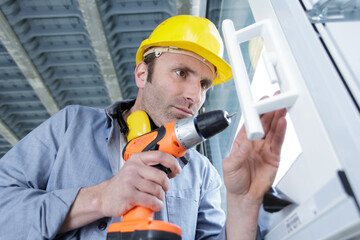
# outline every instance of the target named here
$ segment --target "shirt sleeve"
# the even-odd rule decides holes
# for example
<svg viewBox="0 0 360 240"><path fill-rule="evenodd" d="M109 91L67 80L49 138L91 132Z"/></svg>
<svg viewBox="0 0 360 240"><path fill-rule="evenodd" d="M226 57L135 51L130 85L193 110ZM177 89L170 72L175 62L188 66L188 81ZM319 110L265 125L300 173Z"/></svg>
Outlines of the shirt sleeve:
<svg viewBox="0 0 360 240"><path fill-rule="evenodd" d="M0 160L0 236L5 239L51 239L55 237L65 218L73 202L77 195L79 188L65 189L49 191L47 185L50 175L55 175L52 172L54 163L63 137L66 131L66 127L69 123L69 108L59 112L39 126L25 137L6 154Z"/></svg>
<svg viewBox="0 0 360 240"><path fill-rule="evenodd" d="M222 240L226 240L226 216L224 212L221 207L221 199L222 181L220 177L217 173L212 176L206 188L206 192L202 198L201 203L199 208L197 230L196 239L207 239ZM255 240L262 240L263 238L259 226Z"/></svg>

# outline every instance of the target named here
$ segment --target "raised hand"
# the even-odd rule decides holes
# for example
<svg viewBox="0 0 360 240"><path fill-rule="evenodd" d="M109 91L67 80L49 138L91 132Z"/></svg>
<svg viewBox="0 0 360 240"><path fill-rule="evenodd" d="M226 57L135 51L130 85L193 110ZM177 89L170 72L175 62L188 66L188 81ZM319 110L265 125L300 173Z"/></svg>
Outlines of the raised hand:
<svg viewBox="0 0 360 240"><path fill-rule="evenodd" d="M263 138L255 141L251 141L247 139L245 127L242 128L236 138L230 154L228 158L224 159L223 164L224 181L228 192L230 194L246 196L253 201L262 201L263 196L273 183L279 165L281 148L284 139L286 128L286 122L285 118L286 112L285 108L273 112L267 113L261 116L261 119L265 134Z"/></svg>

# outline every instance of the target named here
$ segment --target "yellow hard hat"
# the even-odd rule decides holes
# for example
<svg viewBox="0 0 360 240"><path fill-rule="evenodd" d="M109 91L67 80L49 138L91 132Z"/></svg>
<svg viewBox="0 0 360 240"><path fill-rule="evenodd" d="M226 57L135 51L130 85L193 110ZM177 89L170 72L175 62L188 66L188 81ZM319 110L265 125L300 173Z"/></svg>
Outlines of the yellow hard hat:
<svg viewBox="0 0 360 240"><path fill-rule="evenodd" d="M212 22L205 18L198 17L187 15L179 15L167 19L158 26L152 33L149 38L144 40L141 44L136 55L136 64L137 64L144 59L144 53L152 47L159 46L177 48L187 50L196 53L214 65L216 70L215 74L214 85L224 83L232 78L232 74L231 67L222 59L224 48L223 42L219 33L216 27Z"/></svg>

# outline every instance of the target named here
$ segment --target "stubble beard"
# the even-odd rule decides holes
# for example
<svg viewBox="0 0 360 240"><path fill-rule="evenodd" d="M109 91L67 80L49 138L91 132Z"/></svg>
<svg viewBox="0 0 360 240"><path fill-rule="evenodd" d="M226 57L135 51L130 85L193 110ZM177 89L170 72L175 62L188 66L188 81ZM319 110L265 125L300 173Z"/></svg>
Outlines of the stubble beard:
<svg viewBox="0 0 360 240"><path fill-rule="evenodd" d="M147 84L152 85L147 87L147 91L143 91L142 102L143 110L150 116L155 124L159 127L167 123L181 119L186 118L186 116L180 114L174 113L174 107L181 107L190 109L195 115L200 108L192 104L182 97L175 97L167 101L167 98L163 96L161 92L159 92L153 84L154 84L152 77L148 75Z"/></svg>

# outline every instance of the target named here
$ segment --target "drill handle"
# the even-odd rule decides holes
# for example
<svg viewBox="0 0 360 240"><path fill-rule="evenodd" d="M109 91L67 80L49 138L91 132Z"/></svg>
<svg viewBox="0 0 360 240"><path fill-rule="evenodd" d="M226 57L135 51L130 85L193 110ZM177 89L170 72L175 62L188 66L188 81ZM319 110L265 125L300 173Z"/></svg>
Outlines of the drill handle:
<svg viewBox="0 0 360 240"><path fill-rule="evenodd" d="M161 126L161 127L149 133L143 135L139 137L133 139L129 142L128 142L124 148L123 155L124 160L127 161L132 154L138 152L143 152L153 150L158 150L159 146L158 143L165 135L166 130L164 126ZM171 174L171 169L167 168L160 164L157 164L153 166L153 167L157 168L163 171L167 174Z"/></svg>
<svg viewBox="0 0 360 240"><path fill-rule="evenodd" d="M170 122L172 123L168 123L153 131L136 138L135 138L128 142L124 148L123 155L124 160L127 161L132 154L138 152L142 152L154 150L159 150L171 154L176 158L184 156L187 150L183 148L179 142L175 134L175 122ZM163 171L167 174L171 173L170 169L165 167L159 164L153 166Z"/></svg>
<svg viewBox="0 0 360 240"><path fill-rule="evenodd" d="M139 152L143 152L153 150L158 150L158 142L164 137L165 133L165 129L163 126L159 128L143 135L133 139L126 144L123 151L123 157L126 162L129 159L132 154Z"/></svg>
<svg viewBox="0 0 360 240"><path fill-rule="evenodd" d="M139 137L135 138L128 142L124 148L123 155L124 160L127 161L130 156L134 153L139 152L143 152L151 150L159 150L171 154L176 158L181 157L185 155L187 149L182 146L176 136L175 131L175 121L166 124L155 130Z"/></svg>

